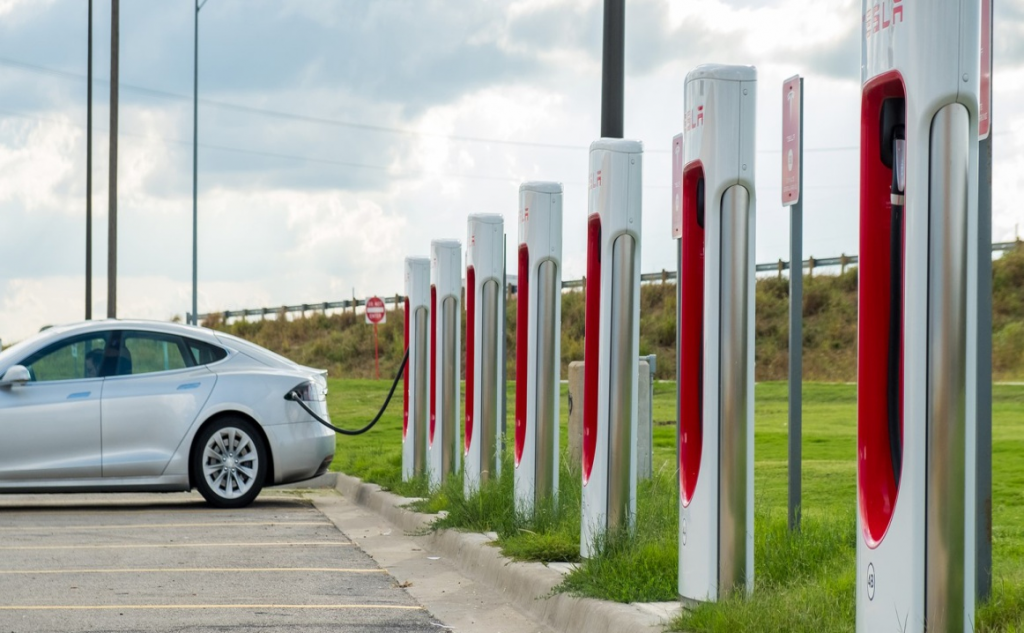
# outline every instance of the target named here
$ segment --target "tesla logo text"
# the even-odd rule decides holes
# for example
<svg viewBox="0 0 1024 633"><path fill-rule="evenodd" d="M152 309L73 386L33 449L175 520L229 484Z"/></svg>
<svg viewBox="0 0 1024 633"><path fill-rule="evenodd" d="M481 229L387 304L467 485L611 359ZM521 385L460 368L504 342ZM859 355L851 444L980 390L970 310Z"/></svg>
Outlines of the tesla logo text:
<svg viewBox="0 0 1024 633"><path fill-rule="evenodd" d="M865 36L869 38L873 35L894 26L897 22L902 23L903 19L903 0L883 0L879 3L876 3L865 12L864 17Z"/></svg>
<svg viewBox="0 0 1024 633"><path fill-rule="evenodd" d="M602 172L603 171L599 170L594 173L590 173L589 185L589 189L592 190L601 187L602 183Z"/></svg>
<svg viewBox="0 0 1024 633"><path fill-rule="evenodd" d="M704 119L703 105L697 107L695 119L692 110L685 112L684 129L688 131L703 125Z"/></svg>

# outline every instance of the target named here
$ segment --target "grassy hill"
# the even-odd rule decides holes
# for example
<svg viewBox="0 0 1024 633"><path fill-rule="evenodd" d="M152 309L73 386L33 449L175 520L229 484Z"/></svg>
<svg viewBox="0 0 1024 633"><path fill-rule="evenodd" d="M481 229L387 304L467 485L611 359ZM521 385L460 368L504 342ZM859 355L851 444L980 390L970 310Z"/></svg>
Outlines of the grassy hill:
<svg viewBox="0 0 1024 633"><path fill-rule="evenodd" d="M288 321L282 318L253 321L237 321L227 326L215 316L204 324L247 338L307 365L328 369L333 378L372 378L374 374L373 328L365 323L362 315L347 313L330 315L314 314ZM821 275L804 278L804 375L806 380L855 382L856 378L857 306L857 268L852 268L842 275ZM996 380L1024 380L1024 248L1016 248L993 263L993 371ZM771 277L758 280L756 290L756 380L786 380L788 369L788 280ZM658 354L657 378L675 379L675 285L655 283L641 286L641 354ZM584 296L582 292L563 293L562 318L562 352L563 378L570 361L583 359L584 317ZM381 378L394 375L403 351L403 311L389 311L386 324L378 326ZM508 375L514 375L516 302L514 296L507 303Z"/></svg>

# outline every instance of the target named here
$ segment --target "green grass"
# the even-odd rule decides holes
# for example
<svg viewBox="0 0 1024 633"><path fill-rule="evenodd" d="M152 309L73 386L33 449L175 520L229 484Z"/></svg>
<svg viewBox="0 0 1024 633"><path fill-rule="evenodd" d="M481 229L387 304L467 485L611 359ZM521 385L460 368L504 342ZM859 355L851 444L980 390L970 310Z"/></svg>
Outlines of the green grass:
<svg viewBox="0 0 1024 633"><path fill-rule="evenodd" d="M755 387L755 593L750 599L734 598L690 611L673 624L676 631L835 632L854 630L855 516L856 386L851 384L804 383L803 493L803 531L795 536L787 530L787 384L769 381ZM465 499L458 475L430 496L424 481L401 483L401 401L396 399L377 427L359 438L340 436L333 468L377 483L404 496L428 497L417 506L425 511L447 510L447 515L435 527L497 532L503 553L517 559L578 561L580 489L578 472L564 466L568 419L566 389L563 384L561 444L563 451L559 504L542 509L535 518L518 517L511 508L512 478L507 476L484 486L478 495ZM673 463L675 454L675 384L658 381L655 385L654 419L655 478L642 484L638 496L638 524L634 539L610 539L600 556L582 562L566 579L560 591L626 602L676 599L677 547L677 509ZM993 423L993 600L978 609L978 631L1024 632L1024 458L1024 386L997 385L994 390ZM351 428L361 426L375 414L389 387L388 381L331 379L328 400L334 423ZM508 389L511 426L514 384ZM504 473L511 473L510 457L505 456Z"/></svg>
<svg viewBox="0 0 1024 633"><path fill-rule="evenodd" d="M363 316L348 312L327 315L311 310L304 316L289 320L282 312L274 319L224 323L217 313L210 316L203 325L236 334L306 365L328 369L332 376L342 378L373 378L375 370L374 329L365 324ZM856 381L858 271L854 265L841 274L804 276L803 375L807 381ZM1024 247L1006 252L993 263L993 375L1001 381L1024 380ZM757 382L788 379L788 278L762 277L756 282L755 369ZM676 286L672 283L650 283L640 286L640 355L658 354L657 379L675 380L675 330ZM568 362L583 358L585 303L584 292L567 292L562 295L561 347L562 377L567 376ZM381 376L394 375L404 351L404 310L389 310L386 323L378 327ZM506 304L507 371L514 376L517 301L513 295Z"/></svg>

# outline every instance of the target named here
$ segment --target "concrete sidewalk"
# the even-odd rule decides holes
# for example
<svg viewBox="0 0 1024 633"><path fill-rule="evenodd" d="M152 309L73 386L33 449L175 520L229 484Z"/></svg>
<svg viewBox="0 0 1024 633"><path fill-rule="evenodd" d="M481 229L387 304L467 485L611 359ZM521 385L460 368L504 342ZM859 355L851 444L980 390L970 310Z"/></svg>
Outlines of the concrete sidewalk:
<svg viewBox="0 0 1024 633"><path fill-rule="evenodd" d="M488 535L445 530L434 532L427 529L435 516L417 513L404 508L411 500L383 491L377 486L343 474L330 473L319 481L305 483L303 487L333 486L348 502L369 510L421 544L427 555L413 558L444 560L475 586L474 591L486 592L488 597L478 602L478 610L461 605L446 613L446 607L430 604L445 591L465 591L458 578L448 577L431 578L429 584L434 595L424 595L415 589L415 580L408 590L417 600L421 600L435 615L458 631L496 631L525 630L513 615L524 614L540 626L533 630L572 633L621 633L633 631L649 633L663 630L669 620L679 612L680 603L624 604L551 593L562 580L562 572L543 564L516 562L503 556ZM313 500L319 509L360 546L369 545L378 552L367 550L371 556L396 555L380 545L357 537L360 529L366 529L366 520L332 495L314 495ZM381 561L401 582L403 572L391 564ZM503 612L504 604L515 608L516 614ZM422 569L410 568L409 574L425 573Z"/></svg>

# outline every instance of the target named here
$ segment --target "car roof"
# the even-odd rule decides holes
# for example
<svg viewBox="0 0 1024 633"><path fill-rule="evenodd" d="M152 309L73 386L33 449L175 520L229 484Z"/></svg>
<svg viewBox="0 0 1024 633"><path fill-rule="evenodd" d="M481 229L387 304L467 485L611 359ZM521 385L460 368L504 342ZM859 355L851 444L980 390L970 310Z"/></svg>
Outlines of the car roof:
<svg viewBox="0 0 1024 633"><path fill-rule="evenodd" d="M0 361L14 353L37 350L54 341L68 336L110 330L137 330L178 335L200 340L218 346L222 345L212 330L202 327L169 322L134 319L103 319L77 322L50 327L0 352Z"/></svg>
<svg viewBox="0 0 1024 633"><path fill-rule="evenodd" d="M58 334L64 335L107 330L139 330L166 333L202 339L212 343L216 343L216 337L212 329L203 327L163 321L135 319L105 319L85 321L48 328L45 332L53 331Z"/></svg>

